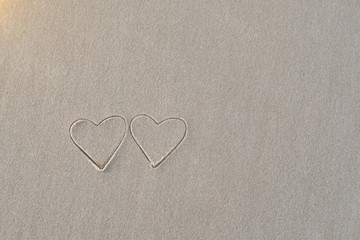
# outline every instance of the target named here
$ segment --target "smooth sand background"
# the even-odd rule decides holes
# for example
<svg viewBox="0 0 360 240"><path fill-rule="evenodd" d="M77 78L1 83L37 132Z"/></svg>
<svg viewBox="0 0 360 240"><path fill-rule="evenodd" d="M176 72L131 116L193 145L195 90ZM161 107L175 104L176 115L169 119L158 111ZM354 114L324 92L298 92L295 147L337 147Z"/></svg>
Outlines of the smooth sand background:
<svg viewBox="0 0 360 240"><path fill-rule="evenodd" d="M360 230L360 1L140 1L0 0L0 239L360 239ZM69 125L78 118L88 118L96 123L111 115L122 115L129 121L138 113L147 113L159 120L172 116L185 118L189 126L187 138L180 147L156 169L152 169L129 133L118 153L105 172L98 172L69 138Z"/></svg>

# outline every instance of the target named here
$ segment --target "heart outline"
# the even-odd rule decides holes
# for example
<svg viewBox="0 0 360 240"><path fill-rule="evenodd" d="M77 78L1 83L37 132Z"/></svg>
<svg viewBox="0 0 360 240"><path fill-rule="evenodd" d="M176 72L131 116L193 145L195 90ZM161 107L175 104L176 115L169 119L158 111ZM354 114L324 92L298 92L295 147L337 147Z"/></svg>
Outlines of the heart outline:
<svg viewBox="0 0 360 240"><path fill-rule="evenodd" d="M88 119L84 118L80 118L76 120L70 125L69 132L70 137L73 143L86 155L90 162L95 168L97 170L102 172L105 171L108 166L111 162L123 143L126 137L127 133L127 129L128 127L126 119L124 117L116 115L112 115L104 119L97 124L94 122ZM125 127L124 133L119 144L118 144L116 148L106 162L102 168L92 157L91 157L89 153L78 144L73 137L72 132L73 127L78 123L82 121L86 121L91 123L92 124L97 127L101 125L103 123L113 118L120 118L124 121Z"/></svg>
<svg viewBox="0 0 360 240"><path fill-rule="evenodd" d="M148 161L150 162L151 167L156 168L174 152L181 144L184 140L187 135L188 130L188 126L186 120L178 117L170 117L165 119L158 122L155 118L147 114L143 113L135 116L131 121L129 126L130 130L130 132L135 142L145 156ZM183 124L184 122L185 129L184 134L178 143L167 153L158 161L154 163L136 138L133 132L133 128L132 125L135 119L141 117L145 117L149 118L158 126L165 122L165 121L172 120L180 120Z"/></svg>

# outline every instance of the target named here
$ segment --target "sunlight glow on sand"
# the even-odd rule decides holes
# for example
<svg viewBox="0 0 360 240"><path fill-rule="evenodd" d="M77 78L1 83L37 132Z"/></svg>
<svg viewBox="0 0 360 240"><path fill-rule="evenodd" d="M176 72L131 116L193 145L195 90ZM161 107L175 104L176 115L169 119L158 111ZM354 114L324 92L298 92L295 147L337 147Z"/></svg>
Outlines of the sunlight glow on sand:
<svg viewBox="0 0 360 240"><path fill-rule="evenodd" d="M4 8L4 7L5 3L4 5L5 0L0 0L0 14L1 14Z"/></svg>
<svg viewBox="0 0 360 240"><path fill-rule="evenodd" d="M3 13L4 9L5 11L6 5L7 0L0 0L0 13Z"/></svg>
<svg viewBox="0 0 360 240"><path fill-rule="evenodd" d="M11 0L0 0L0 1L0 23L3 21L1 21L5 15L7 15L11 2Z"/></svg>

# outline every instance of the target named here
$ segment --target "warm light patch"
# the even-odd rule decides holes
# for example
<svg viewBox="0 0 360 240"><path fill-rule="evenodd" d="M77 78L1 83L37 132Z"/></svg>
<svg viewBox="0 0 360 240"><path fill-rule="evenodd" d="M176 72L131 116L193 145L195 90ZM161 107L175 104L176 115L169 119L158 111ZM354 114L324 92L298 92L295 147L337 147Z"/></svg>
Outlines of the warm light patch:
<svg viewBox="0 0 360 240"><path fill-rule="evenodd" d="M8 0L0 0L0 13L1 15L4 11L6 7Z"/></svg>

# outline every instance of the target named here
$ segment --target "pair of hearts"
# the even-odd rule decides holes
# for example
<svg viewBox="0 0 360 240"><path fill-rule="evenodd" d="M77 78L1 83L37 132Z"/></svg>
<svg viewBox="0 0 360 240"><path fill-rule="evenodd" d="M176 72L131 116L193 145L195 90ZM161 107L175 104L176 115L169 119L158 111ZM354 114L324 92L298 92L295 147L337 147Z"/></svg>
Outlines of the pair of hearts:
<svg viewBox="0 0 360 240"><path fill-rule="evenodd" d="M126 136L127 128L127 124L125 118L118 116L110 116L97 124L87 119L79 119L72 123L70 127L70 138L79 149L85 154L96 169L100 171L104 171L113 159L120 148ZM187 124L185 120L177 117L171 117L158 122L152 117L146 114L141 114L136 116L131 120L130 127L130 132L134 140L153 168L157 167L172 153L178 148L185 138L187 133Z"/></svg>

